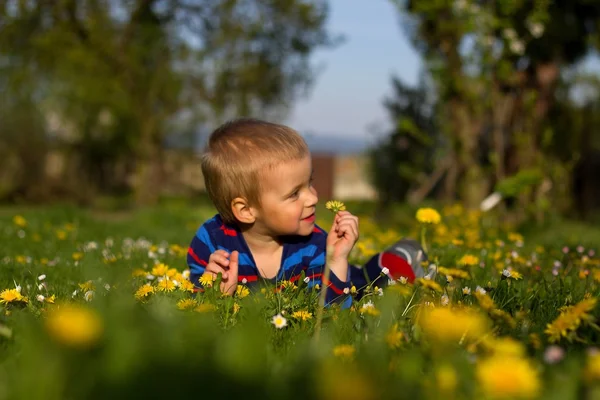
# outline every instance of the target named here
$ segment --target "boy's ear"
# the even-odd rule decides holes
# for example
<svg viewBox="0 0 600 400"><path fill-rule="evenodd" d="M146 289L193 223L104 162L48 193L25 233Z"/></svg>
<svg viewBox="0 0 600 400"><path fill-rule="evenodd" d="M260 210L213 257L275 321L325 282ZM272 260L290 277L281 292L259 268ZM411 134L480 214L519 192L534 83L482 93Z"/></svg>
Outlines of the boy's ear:
<svg viewBox="0 0 600 400"><path fill-rule="evenodd" d="M231 205L232 211L235 217L239 222L247 224L251 224L255 222L256 218L255 211L252 207L250 207L246 199L238 197L231 201Z"/></svg>

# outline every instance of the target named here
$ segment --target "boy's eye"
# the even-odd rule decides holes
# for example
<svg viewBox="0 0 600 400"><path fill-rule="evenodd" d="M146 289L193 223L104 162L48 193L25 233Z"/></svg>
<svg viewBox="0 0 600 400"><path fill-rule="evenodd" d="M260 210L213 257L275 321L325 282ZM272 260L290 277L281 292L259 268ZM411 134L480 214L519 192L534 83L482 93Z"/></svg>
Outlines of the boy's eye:
<svg viewBox="0 0 600 400"><path fill-rule="evenodd" d="M298 197L299 193L299 190L297 190L293 192L290 196L290 198L293 198Z"/></svg>

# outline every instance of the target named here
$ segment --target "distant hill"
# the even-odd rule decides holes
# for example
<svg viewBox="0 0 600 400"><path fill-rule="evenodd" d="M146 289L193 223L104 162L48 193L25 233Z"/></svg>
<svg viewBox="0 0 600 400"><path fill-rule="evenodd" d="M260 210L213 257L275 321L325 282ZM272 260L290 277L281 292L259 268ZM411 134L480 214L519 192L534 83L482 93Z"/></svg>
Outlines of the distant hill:
<svg viewBox="0 0 600 400"><path fill-rule="evenodd" d="M372 139L365 137L334 135L312 134L303 135L311 151L315 153L348 154L353 154L362 153L369 149L373 144Z"/></svg>

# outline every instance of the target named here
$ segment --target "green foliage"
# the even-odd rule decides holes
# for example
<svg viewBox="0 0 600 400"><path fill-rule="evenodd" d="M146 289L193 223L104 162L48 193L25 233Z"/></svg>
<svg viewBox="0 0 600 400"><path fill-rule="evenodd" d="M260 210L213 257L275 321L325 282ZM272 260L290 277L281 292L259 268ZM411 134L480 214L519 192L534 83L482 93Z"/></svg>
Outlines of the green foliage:
<svg viewBox="0 0 600 400"><path fill-rule="evenodd" d="M518 173L499 182L494 189L505 197L515 197L527 191L531 191L535 186L540 184L543 178L542 172L538 169L526 169L518 171Z"/></svg>
<svg viewBox="0 0 600 400"><path fill-rule="evenodd" d="M185 269L185 249L198 224L215 212L209 207L194 209L173 203L163 208L139 210L132 214L94 212L71 208L0 209L0 238L5 245L0 276L0 291L20 285L22 294L29 297L27 304L0 304L0 399L37 399L194 396L245 396L265 398L378 398L399 393L418 398L481 398L486 387L477 370L481 362L496 353L507 362L516 355L502 352L524 350L523 356L539 372L542 385L538 398L579 398L579 393L597 390L597 380L587 378L590 356L584 352L600 338L595 322L599 312L596 307L583 317L576 329L557 342L567 352L564 360L545 362L550 339L545 329L564 311L561 307L574 305L589 297L596 300L600 292L600 265L590 246L597 245L598 231L595 227L567 223L521 237L500 227L501 221L456 207L442 210L442 224L432 226L431 262L447 267L432 280L441 290L399 283L380 292L373 285L363 298L355 298L352 310L328 307L319 343L312 341L317 300L315 291L306 290L302 280L275 292L271 286L246 296L221 297L215 287L195 296L183 290L157 291L141 301L133 296L141 285L160 286L146 275L162 263L180 273ZM432 339L417 316L431 303L436 310L460 309L460 305L483 311L475 288L483 288L496 307L485 314L494 328L474 342L445 339L458 332L452 319L435 324L441 339ZM404 232L412 234L420 228L413 221L388 232L375 225L367 215L361 216L361 243L372 241L382 248ZM79 324L62 315L66 330L50 329L52 319L69 304L78 308ZM523 385L513 371L499 368L495 375L500 383L511 377L515 386ZM278 330L270 321L280 312L287 320L287 326ZM469 274L470 278L447 278L454 266ZM293 316L294 310L314 313L307 321ZM478 260L472 267L460 264L465 254ZM511 337L518 346L507 349L499 342ZM181 300L196 302L192 308L180 309ZM325 219L320 225L330 224L331 214L322 209ZM507 276L508 267L523 276ZM74 342L74 338L88 337L88 342ZM46 301L53 293L56 297L54 305ZM99 327L100 336L89 336ZM94 293L85 301L88 289Z"/></svg>

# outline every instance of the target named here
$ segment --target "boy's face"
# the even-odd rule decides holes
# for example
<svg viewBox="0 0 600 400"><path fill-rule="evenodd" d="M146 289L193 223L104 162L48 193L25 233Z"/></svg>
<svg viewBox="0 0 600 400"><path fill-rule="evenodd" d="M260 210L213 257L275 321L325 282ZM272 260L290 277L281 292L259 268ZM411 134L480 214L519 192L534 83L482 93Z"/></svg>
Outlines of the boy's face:
<svg viewBox="0 0 600 400"><path fill-rule="evenodd" d="M260 211L256 222L266 231L275 236L290 235L301 235L305 236L311 234L315 225L315 210L318 199L316 191L312 185L312 167L311 158L308 156L300 160L283 163L263 173Z"/></svg>

